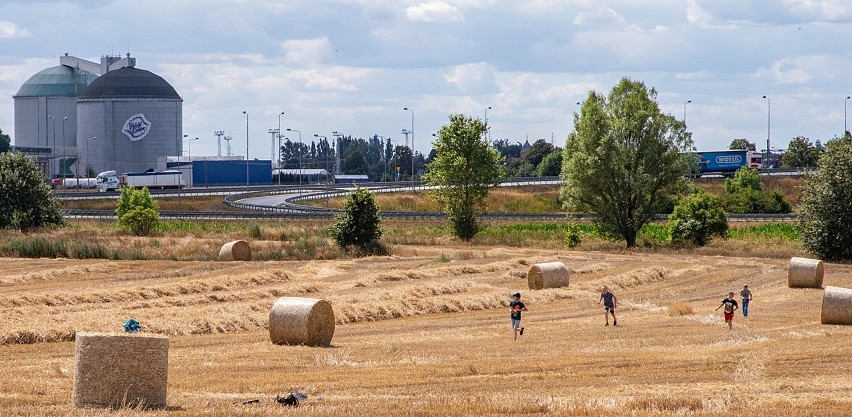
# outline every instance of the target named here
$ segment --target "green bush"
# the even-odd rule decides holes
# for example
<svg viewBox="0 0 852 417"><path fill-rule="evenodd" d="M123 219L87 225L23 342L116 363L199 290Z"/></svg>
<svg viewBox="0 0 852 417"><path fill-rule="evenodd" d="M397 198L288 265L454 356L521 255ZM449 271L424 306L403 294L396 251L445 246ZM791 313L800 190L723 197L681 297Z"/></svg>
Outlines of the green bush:
<svg viewBox="0 0 852 417"><path fill-rule="evenodd" d="M699 246L705 245L714 234L724 237L728 228L727 220L720 204L716 197L707 193L697 192L680 200L669 217L669 232L673 241L687 241Z"/></svg>
<svg viewBox="0 0 852 417"><path fill-rule="evenodd" d="M368 190L358 187L348 198L344 205L344 212L336 217L336 224L329 229L329 233L338 245L343 248L353 246L366 253L371 248L376 246L376 241L383 235L379 225L381 221L380 211L373 196Z"/></svg>
<svg viewBox="0 0 852 417"><path fill-rule="evenodd" d="M798 222L803 245L807 251L825 260L852 260L852 218L852 136L847 135L841 139L829 141L818 162L818 170L807 176L802 191Z"/></svg>
<svg viewBox="0 0 852 417"><path fill-rule="evenodd" d="M725 191L721 197L721 204L724 210L729 213L747 214L754 213L787 213L791 212L791 206L778 191L763 191L757 170L744 167L738 170L733 178L725 180Z"/></svg>
<svg viewBox="0 0 852 417"><path fill-rule="evenodd" d="M11 228L26 232L44 226L64 225L64 219L59 207L58 201L52 196L50 188L33 160L17 152L5 152L0 155L0 228Z"/></svg>
<svg viewBox="0 0 852 417"><path fill-rule="evenodd" d="M159 225L159 216L156 203L151 196L146 186L140 189L130 187L124 187L118 201L116 208L116 214L118 217L118 225L138 236L146 236Z"/></svg>

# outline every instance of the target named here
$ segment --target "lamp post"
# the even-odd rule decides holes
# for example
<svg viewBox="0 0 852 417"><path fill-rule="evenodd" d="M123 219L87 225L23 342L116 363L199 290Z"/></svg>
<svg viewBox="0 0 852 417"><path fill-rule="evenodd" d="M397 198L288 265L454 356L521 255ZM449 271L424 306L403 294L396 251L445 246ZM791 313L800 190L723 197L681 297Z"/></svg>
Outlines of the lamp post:
<svg viewBox="0 0 852 417"><path fill-rule="evenodd" d="M412 190L414 190L415 167L414 146L414 110L404 106L403 110L411 112L411 132L410 130L411 137L411 160L412 158L411 174Z"/></svg>
<svg viewBox="0 0 852 417"><path fill-rule="evenodd" d="M299 136L299 145L298 149L299 157L299 184L301 187L302 181L302 147L302 141L301 132L300 130L287 128L286 130L288 131L297 132Z"/></svg>
<svg viewBox="0 0 852 417"><path fill-rule="evenodd" d="M340 158L342 151L340 142L340 138L343 137L343 134L337 131L333 131L332 134L335 138L335 146L332 147L334 150L336 146L335 157L335 169L334 171L335 175L339 174L341 169L340 164L341 161Z"/></svg>
<svg viewBox="0 0 852 417"><path fill-rule="evenodd" d="M65 121L68 120L68 117L63 117L62 126L63 151L62 153L64 157L66 151L66 146L65 125ZM64 177L64 166L62 166L62 159L60 159L60 172L63 177Z"/></svg>
<svg viewBox="0 0 852 417"><path fill-rule="evenodd" d="M686 110L687 104L691 103L692 102L691 100L687 100L683 105L683 122L685 126L686 124Z"/></svg>
<svg viewBox="0 0 852 417"><path fill-rule="evenodd" d="M249 116L246 110L242 112L246 117L246 185L248 191L249 183Z"/></svg>
<svg viewBox="0 0 852 417"><path fill-rule="evenodd" d="M278 145L278 159L277 157L279 169L281 168L281 118L284 114L284 112L280 112L278 116L278 140L279 138ZM280 184L280 172L279 174L279 186Z"/></svg>
<svg viewBox="0 0 852 417"><path fill-rule="evenodd" d="M764 95L763 98L767 100L768 109L767 114L767 134L766 161L764 165L767 168L771 167L770 156L770 143L771 121L771 101L768 96Z"/></svg>
<svg viewBox="0 0 852 417"><path fill-rule="evenodd" d="M326 195L326 209L329 205L329 195L328 191L329 185L329 176L328 172L329 168L328 163L328 158L329 150L327 138L326 136L317 134L312 135L318 138L322 138L325 142L325 163L326 177L325 181Z"/></svg>
<svg viewBox="0 0 852 417"><path fill-rule="evenodd" d="M852 97L848 96L847 96L844 101L844 137L848 131L847 124L847 104L848 100Z"/></svg>
<svg viewBox="0 0 852 417"><path fill-rule="evenodd" d="M485 113L484 119L486 130L486 136L488 137L489 143L490 141L490 129L488 125L488 122L487 113L489 109L492 109L492 106L488 106L485 110L484 115Z"/></svg>
<svg viewBox="0 0 852 417"><path fill-rule="evenodd" d="M92 140L97 140L98 138L99 137L94 137L92 138L87 140L86 145L86 160L87 166L84 173L85 173L87 178L88 178L88 169L90 165L90 163L89 142ZM79 177L78 179L78 188L79 186Z"/></svg>

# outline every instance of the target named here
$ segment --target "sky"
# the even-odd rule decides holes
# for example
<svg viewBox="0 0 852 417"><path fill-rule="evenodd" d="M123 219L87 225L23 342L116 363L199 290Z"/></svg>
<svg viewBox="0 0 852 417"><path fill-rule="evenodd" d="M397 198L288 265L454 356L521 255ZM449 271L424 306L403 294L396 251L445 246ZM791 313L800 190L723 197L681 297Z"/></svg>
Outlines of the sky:
<svg viewBox="0 0 852 417"><path fill-rule="evenodd" d="M0 4L0 129L14 137L12 96L31 75L58 64L63 53L97 62L101 56L132 54L139 68L154 72L169 82L183 99L183 133L200 139L191 143L192 155L216 155L216 130L230 135L234 155L245 155L247 125L250 157L269 159L272 149L270 129L281 128L290 140L309 143L316 135L332 137L332 131L363 138L379 135L405 145L404 129L412 129L415 152L429 153L435 134L453 113L488 119L491 140L506 139L511 143L544 139L561 148L573 127L573 116L591 90L606 94L625 76L656 90L660 109L686 122L698 150L726 149L733 138L746 138L765 150L768 137L771 148L785 149L791 138L802 136L823 142L843 134L852 87L852 47L852 2L843 0L214 0L3 0Z"/></svg>

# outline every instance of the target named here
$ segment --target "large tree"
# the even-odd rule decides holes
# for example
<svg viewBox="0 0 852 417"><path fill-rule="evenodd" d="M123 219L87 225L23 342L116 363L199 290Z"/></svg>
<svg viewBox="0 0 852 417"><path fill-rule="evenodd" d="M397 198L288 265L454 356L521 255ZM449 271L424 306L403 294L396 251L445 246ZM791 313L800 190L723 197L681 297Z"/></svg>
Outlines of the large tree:
<svg viewBox="0 0 852 417"><path fill-rule="evenodd" d="M555 147L543 139L538 139L529 147L524 155L524 160L532 165L535 170L538 166L545 157L555 151Z"/></svg>
<svg viewBox="0 0 852 417"><path fill-rule="evenodd" d="M849 226L852 222L852 137L846 135L842 138L828 142L818 162L818 169L807 175L800 202L798 222L803 246L811 253L822 259L831 260L852 260L852 230Z"/></svg>
<svg viewBox="0 0 852 417"><path fill-rule="evenodd" d="M592 91L584 102L580 113L575 115L574 128L568 138L564 153L562 175L564 183L561 192L567 210L593 213L599 224L607 231L624 238L628 247L635 247L638 231L657 214L662 212L670 197L685 192L688 184L687 174L693 160L683 153L692 149L691 135L686 131L684 123L672 116L661 112L656 101L657 93L655 89L649 89L641 82L623 78L611 91L607 97Z"/></svg>
<svg viewBox="0 0 852 417"><path fill-rule="evenodd" d="M454 235L465 241L470 241L479 230L477 215L484 207L484 201L490 190L504 180L503 156L485 140L486 124L481 120L458 114L450 115L450 122L439 129L437 141L434 143L435 157L427 167L423 180L425 184L436 187L429 193L436 198L452 223Z"/></svg>

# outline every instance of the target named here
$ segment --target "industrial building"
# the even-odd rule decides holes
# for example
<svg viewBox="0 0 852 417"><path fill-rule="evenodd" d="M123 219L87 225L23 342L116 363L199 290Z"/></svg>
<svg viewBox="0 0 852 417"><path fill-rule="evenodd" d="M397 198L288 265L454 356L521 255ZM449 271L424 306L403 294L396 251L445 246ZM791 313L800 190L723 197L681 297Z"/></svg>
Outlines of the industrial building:
<svg viewBox="0 0 852 417"><path fill-rule="evenodd" d="M137 172L157 168L157 157L182 154L182 99L171 85L161 77L149 71L136 68L136 59L129 57L103 56L100 64L67 55L60 57L60 65L43 70L29 78L14 96L14 141L17 148L28 149L50 177L69 176L86 176L87 167L95 171Z"/></svg>

